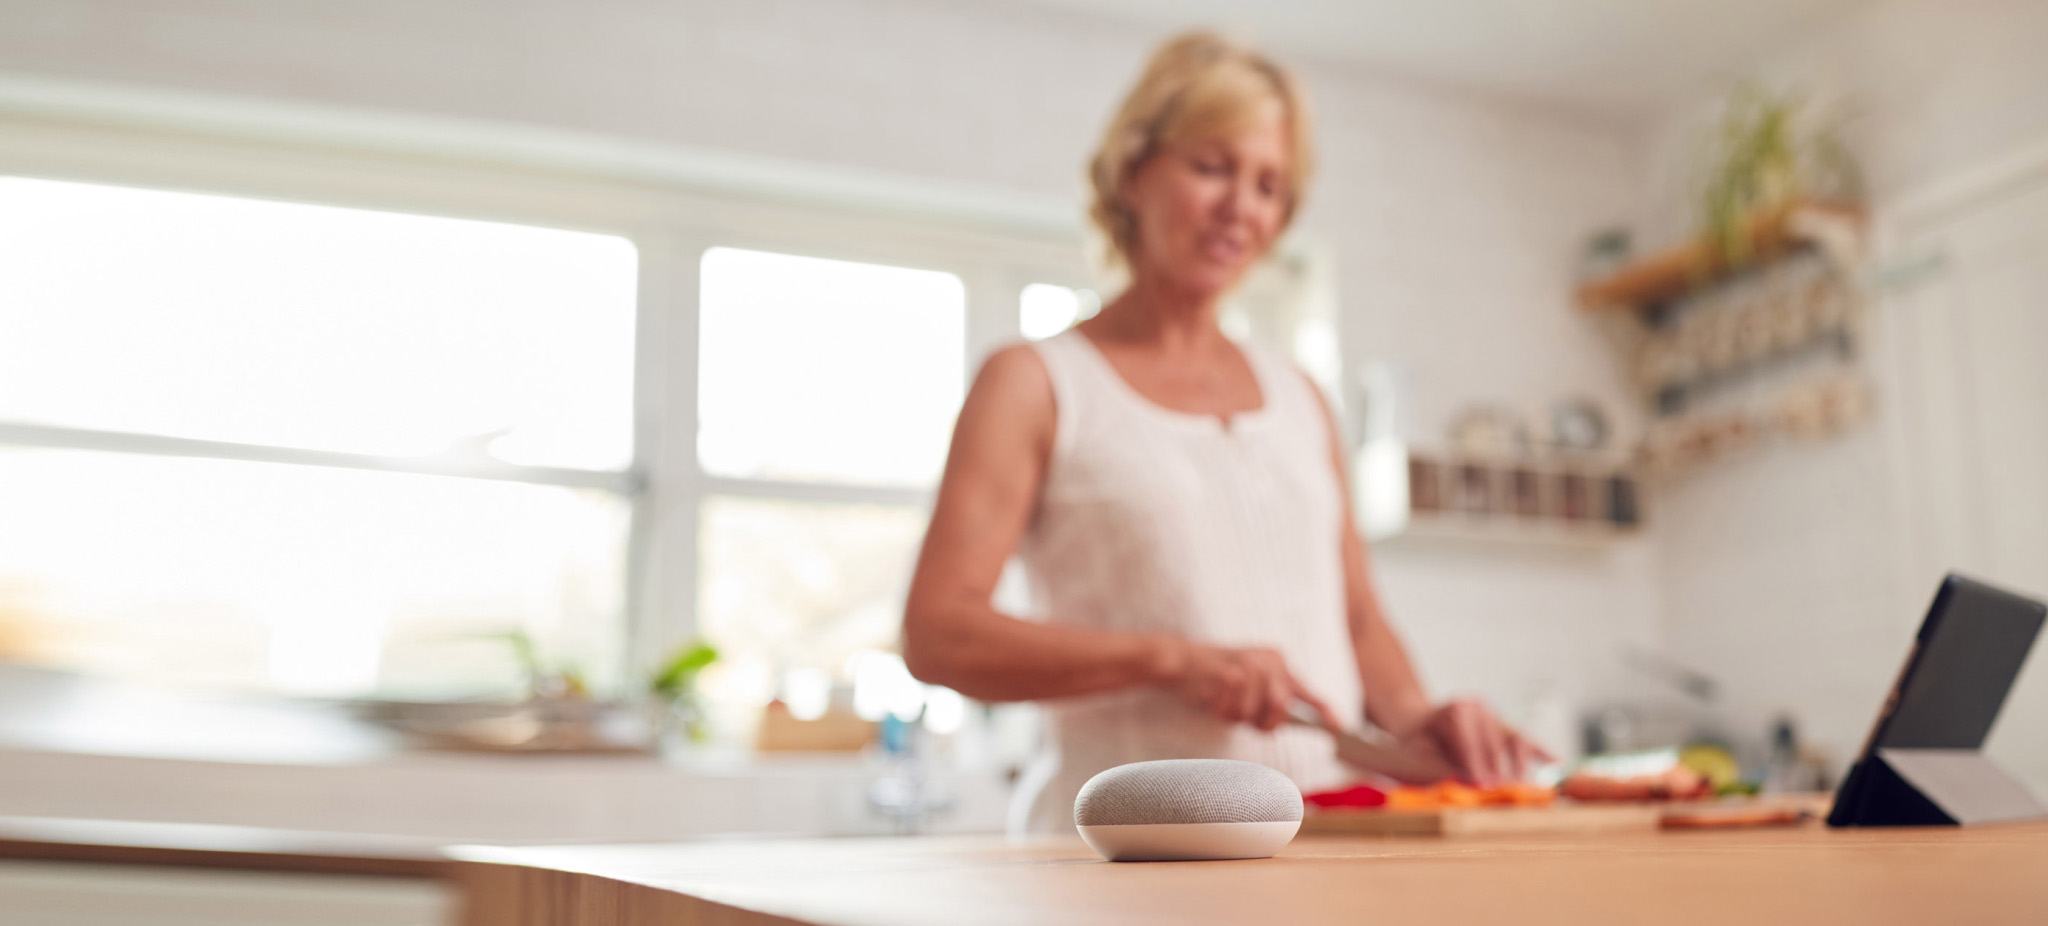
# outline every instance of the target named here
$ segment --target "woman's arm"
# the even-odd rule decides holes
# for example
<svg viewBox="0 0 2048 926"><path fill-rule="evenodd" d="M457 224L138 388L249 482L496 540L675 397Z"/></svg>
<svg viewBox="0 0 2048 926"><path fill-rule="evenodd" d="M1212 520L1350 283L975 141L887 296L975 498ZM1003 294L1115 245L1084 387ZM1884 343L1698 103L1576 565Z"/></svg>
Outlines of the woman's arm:
<svg viewBox="0 0 2048 926"><path fill-rule="evenodd" d="M1342 554L1344 558L1346 610L1353 646L1363 685L1367 718L1375 725L1400 737L1421 727L1433 708L1403 645L1381 608L1370 573L1364 544L1352 521L1351 507L1347 495Z"/></svg>
<svg viewBox="0 0 2048 926"><path fill-rule="evenodd" d="M1020 620L997 612L989 603L1002 569L1028 524L1052 453L1056 412L1049 376L1034 350L1020 346L999 351L987 361L963 404L934 510L906 603L903 644L905 661L914 676L981 700L998 701L1069 697L1144 685L1169 687L1188 701L1231 720L1250 722L1269 729L1284 721L1288 705L1298 697L1322 707L1297 684L1273 651L1209 646L1171 635L1126 633Z"/></svg>
<svg viewBox="0 0 2048 926"><path fill-rule="evenodd" d="M1465 778L1484 785L1523 777L1528 766L1551 758L1547 753L1501 723L1481 701L1460 699L1438 706L1431 703L1400 640L1381 608L1369 568L1365 545L1355 526L1346 456L1337 423L1318 386L1308 383L1323 406L1331 437L1332 464L1337 475L1343 507L1341 549L1345 568L1347 617L1365 696L1367 716L1374 724L1406 742L1425 745L1446 755Z"/></svg>
<svg viewBox="0 0 2048 926"><path fill-rule="evenodd" d="M909 590L904 621L904 657L915 677L986 701L1019 700L1087 694L1159 681L1167 674L1167 648L1155 638L1022 621L997 613L989 603L1002 568L1023 533L1051 456L1055 412L1050 382L1042 362L1029 347L1013 347L994 354L985 364L962 407L928 531Z"/></svg>
<svg viewBox="0 0 2048 926"><path fill-rule="evenodd" d="M1400 737L1421 727L1433 709L1401 641L1386 619L1375 590L1364 543L1356 527L1346 456L1339 426L1319 386L1304 377L1323 410L1330 437L1331 460L1339 487L1342 511L1340 548L1344 566L1346 615L1364 693L1366 716L1373 724Z"/></svg>

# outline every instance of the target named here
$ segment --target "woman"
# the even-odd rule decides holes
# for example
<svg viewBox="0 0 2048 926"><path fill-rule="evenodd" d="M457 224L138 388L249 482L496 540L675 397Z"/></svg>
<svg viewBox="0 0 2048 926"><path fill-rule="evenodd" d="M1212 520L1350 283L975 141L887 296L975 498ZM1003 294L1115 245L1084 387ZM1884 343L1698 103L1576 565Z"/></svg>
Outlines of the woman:
<svg viewBox="0 0 2048 926"><path fill-rule="evenodd" d="M964 404L905 612L904 655L916 677L983 700L1044 700L1054 748L1026 776L1027 825L1038 831L1070 825L1072 798L1088 777L1114 764L1166 757L1238 757L1278 767L1305 789L1331 788L1357 776L1337 763L1328 734L1284 723L1294 702L1305 702L1329 728L1350 728L1363 716L1411 745L1446 757L1462 776L1482 784L1520 777L1526 764L1546 757L1473 701L1432 706L1378 604L1347 498L1343 446L1320 392L1282 360L1225 338L1217 323L1218 300L1265 254L1296 212L1312 164L1307 112L1292 75L1262 56L1207 33L1188 34L1162 47L1119 112L1092 164L1092 216L1131 284L1093 318L1051 340L1003 349L987 360ZM1032 622L997 613L989 600L1011 553L1019 551L1048 614Z"/></svg>

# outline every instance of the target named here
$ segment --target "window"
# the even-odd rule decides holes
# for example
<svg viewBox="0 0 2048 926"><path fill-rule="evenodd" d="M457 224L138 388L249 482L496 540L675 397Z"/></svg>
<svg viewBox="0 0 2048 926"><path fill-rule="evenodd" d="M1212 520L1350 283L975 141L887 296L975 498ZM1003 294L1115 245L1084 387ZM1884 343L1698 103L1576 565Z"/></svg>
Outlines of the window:
<svg viewBox="0 0 2048 926"><path fill-rule="evenodd" d="M718 247L705 252L701 266L698 453L710 490L699 510L698 628L725 653L724 665L706 679L707 696L738 715L781 693L794 703L812 700L821 677L845 686L872 655L895 648L904 593L925 525L927 495L935 486L966 384L967 293L959 277L944 272Z"/></svg>
<svg viewBox="0 0 2048 926"><path fill-rule="evenodd" d="M903 596L925 527L925 511L921 506L811 501L720 495L707 498L701 514L700 630L721 648L732 671L721 694L743 706L755 706L785 692L793 676L822 677L848 684L860 653L893 651L897 643Z"/></svg>
<svg viewBox="0 0 2048 926"><path fill-rule="evenodd" d="M510 648L486 635L524 629L558 660L610 678L618 663L632 475L637 252L626 238L545 228L241 198L0 177L0 469L0 656L154 678L334 695L454 696L509 691L520 683Z"/></svg>
<svg viewBox="0 0 2048 926"><path fill-rule="evenodd" d="M620 470L630 464L636 252L623 238L501 224L233 198L9 178L0 179L0 245L8 256L0 302L0 420L391 456L459 451L516 464Z"/></svg>
<svg viewBox="0 0 2048 926"><path fill-rule="evenodd" d="M1100 307L1099 297L1092 291L1034 282L1022 288L1019 299L1019 331L1028 340L1040 340L1062 333L1077 322L1093 316Z"/></svg>
<svg viewBox="0 0 2048 926"><path fill-rule="evenodd" d="M951 424L965 392L965 289L954 274L719 247L703 255L700 309L699 457L706 471L716 476L930 488L943 465Z"/></svg>

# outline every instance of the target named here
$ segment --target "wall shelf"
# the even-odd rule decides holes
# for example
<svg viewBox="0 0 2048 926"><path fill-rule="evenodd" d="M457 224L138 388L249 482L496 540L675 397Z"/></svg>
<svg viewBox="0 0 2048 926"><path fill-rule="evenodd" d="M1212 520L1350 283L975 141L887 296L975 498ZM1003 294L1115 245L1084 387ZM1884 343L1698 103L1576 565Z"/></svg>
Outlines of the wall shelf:
<svg viewBox="0 0 2048 926"><path fill-rule="evenodd" d="M1646 314L1746 268L1730 267L1705 240L1696 240L1634 262L1600 278L1581 284L1576 293L1580 309L1590 312ZM1757 258L1754 264L1766 264L1793 253L1817 246L1844 264L1853 261L1862 248L1864 214L1857 207L1819 202L1799 202L1788 207L1757 213L1748 222Z"/></svg>
<svg viewBox="0 0 2048 926"><path fill-rule="evenodd" d="M1378 542L1405 546L1410 544L1481 545L1503 548L1538 548L1568 550L1599 550L1640 534L1640 527L1625 527L1603 522L1564 523L1531 521L1511 516L1476 516L1457 513L1414 515L1403 530Z"/></svg>
<svg viewBox="0 0 2048 926"><path fill-rule="evenodd" d="M1361 512L1361 521L1374 541L1430 541L1586 548L1600 548L1638 532L1642 521L1641 481L1627 464L1611 459L1548 454L1480 455L1422 450L1413 452L1395 447L1360 470L1361 499L1369 509Z"/></svg>
<svg viewBox="0 0 2048 926"><path fill-rule="evenodd" d="M1576 296L1582 312L1620 323L1603 325L1628 363L1631 378L1655 417L1634 458L1646 475L1662 476L1751 444L1771 432L1814 438L1840 432L1862 418L1870 406L1869 388L1856 367L1868 315L1854 271L1864 249L1864 213L1854 206L1802 200L1785 207L1753 214L1748 222L1755 258L1731 267L1704 238L1667 250L1580 286Z"/></svg>

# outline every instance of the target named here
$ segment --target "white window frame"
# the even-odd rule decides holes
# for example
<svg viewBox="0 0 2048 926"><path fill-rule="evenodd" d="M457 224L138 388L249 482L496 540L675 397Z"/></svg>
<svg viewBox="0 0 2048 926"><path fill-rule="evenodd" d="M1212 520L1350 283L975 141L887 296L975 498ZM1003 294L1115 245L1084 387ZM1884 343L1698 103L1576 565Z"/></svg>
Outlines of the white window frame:
<svg viewBox="0 0 2048 926"><path fill-rule="evenodd" d="M0 443L446 475L599 489L617 494L631 504L623 634L625 692L664 651L695 634L700 508L710 494L929 507L931 490L712 476L696 456L699 271L705 250L722 246L943 271L958 275L966 288L966 378L995 346L1018 340L1018 295L1028 282L1089 286L1077 208L926 184L527 129L67 85L0 79L0 175L218 194L542 226L623 236L639 249L633 459L624 471L515 466L481 461L399 460L357 454L0 422Z"/></svg>

